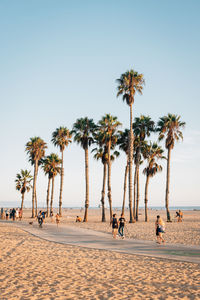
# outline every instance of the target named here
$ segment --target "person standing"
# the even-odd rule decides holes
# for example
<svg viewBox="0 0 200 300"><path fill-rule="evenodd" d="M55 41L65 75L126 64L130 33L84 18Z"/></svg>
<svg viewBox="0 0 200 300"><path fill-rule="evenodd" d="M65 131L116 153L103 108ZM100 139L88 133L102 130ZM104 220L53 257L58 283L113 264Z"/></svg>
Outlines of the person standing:
<svg viewBox="0 0 200 300"><path fill-rule="evenodd" d="M181 210L179 210L179 213L178 222L182 222L183 218L183 214Z"/></svg>
<svg viewBox="0 0 200 300"><path fill-rule="evenodd" d="M58 224L60 223L60 216L58 212L56 215L56 222L58 228Z"/></svg>
<svg viewBox="0 0 200 300"><path fill-rule="evenodd" d="M13 221L15 221L16 215L16 211L14 207L12 210L12 215Z"/></svg>
<svg viewBox="0 0 200 300"><path fill-rule="evenodd" d="M119 227L118 232L121 237L124 238L124 228L126 220L125 219L123 213L122 213L120 218L119 219Z"/></svg>
<svg viewBox="0 0 200 300"><path fill-rule="evenodd" d="M9 216L9 210L7 208L6 213L6 220L8 220Z"/></svg>
<svg viewBox="0 0 200 300"><path fill-rule="evenodd" d="M160 216L158 214L155 224L156 231L157 243L161 244L162 242L165 243L165 241L163 237L164 236L162 236L165 231L165 226L164 222Z"/></svg>
<svg viewBox="0 0 200 300"><path fill-rule="evenodd" d="M116 214L113 214L113 216L110 222L110 225L112 225L112 232L113 238L117 239L116 238L116 237L118 229L118 221L116 217Z"/></svg>
<svg viewBox="0 0 200 300"><path fill-rule="evenodd" d="M22 220L22 216L23 212L21 208L19 211L19 220L21 221Z"/></svg>
<svg viewBox="0 0 200 300"><path fill-rule="evenodd" d="M17 208L16 211L16 220L18 220L19 216L19 208Z"/></svg>

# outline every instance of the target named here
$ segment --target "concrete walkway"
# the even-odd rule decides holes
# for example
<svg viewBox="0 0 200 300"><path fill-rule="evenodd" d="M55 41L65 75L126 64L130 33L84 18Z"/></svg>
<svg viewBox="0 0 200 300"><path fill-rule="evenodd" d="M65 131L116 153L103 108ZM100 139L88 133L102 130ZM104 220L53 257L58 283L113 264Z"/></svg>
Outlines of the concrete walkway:
<svg viewBox="0 0 200 300"><path fill-rule="evenodd" d="M149 241L130 239L113 239L111 234L99 232L87 229L80 228L73 226L65 225L61 225L57 228L56 224L43 224L43 228L39 228L38 224L35 221L33 225L28 224L28 222L20 222L4 221L0 221L9 225L18 227L31 234L42 239L53 242L70 245L88 248L106 250L110 251L114 251L122 253L147 256L186 262L196 263L200 264L200 246L186 246L178 244L171 244L161 245L154 243L156 242Z"/></svg>

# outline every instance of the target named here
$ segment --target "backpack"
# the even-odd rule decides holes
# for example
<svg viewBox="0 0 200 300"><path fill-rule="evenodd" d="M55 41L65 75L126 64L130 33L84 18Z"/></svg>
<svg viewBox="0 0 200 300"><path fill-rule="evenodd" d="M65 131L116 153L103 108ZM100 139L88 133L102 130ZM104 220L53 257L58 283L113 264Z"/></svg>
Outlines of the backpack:
<svg viewBox="0 0 200 300"><path fill-rule="evenodd" d="M118 228L118 223L116 218L113 218L113 228Z"/></svg>

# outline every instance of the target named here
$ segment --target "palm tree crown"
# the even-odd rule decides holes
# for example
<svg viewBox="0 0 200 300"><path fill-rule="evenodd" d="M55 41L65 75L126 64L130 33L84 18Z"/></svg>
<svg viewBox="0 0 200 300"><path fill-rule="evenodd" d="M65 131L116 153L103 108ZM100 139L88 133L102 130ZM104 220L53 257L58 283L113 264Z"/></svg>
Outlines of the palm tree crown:
<svg viewBox="0 0 200 300"><path fill-rule="evenodd" d="M109 115L111 114L106 114L106 115L102 117L102 118L99 122L100 127L99 128L99 137L100 135L99 141L100 139L102 144L106 144L109 142L111 142L110 146L112 147L112 143L113 145L117 143L118 135L118 127L122 125L121 124L117 119L117 117L113 116Z"/></svg>
<svg viewBox="0 0 200 300"><path fill-rule="evenodd" d="M99 148L95 148L91 151L94 152L95 152L94 157L96 160L100 160L101 159L102 164L108 164L108 150L106 146L104 148L100 147ZM119 157L120 153L117 151L113 151L113 152L110 156L110 160L113 161L115 160L115 158Z"/></svg>
<svg viewBox="0 0 200 300"><path fill-rule="evenodd" d="M121 95L123 95L122 99L130 106L131 105L134 103L134 97L137 91L140 94L142 94L143 86L145 83L145 81L143 77L143 74L140 74L132 69L132 70L123 73L119 79L117 79L118 86L118 90L117 97Z"/></svg>
<svg viewBox="0 0 200 300"><path fill-rule="evenodd" d="M22 168L20 173L17 173L15 183L16 181L16 190L20 191L21 193L22 194L26 192L29 192L32 187L31 183L33 179L32 174L31 176L31 171L26 170L22 170Z"/></svg>
<svg viewBox="0 0 200 300"><path fill-rule="evenodd" d="M136 117L134 122L133 124L133 128L134 134L135 136L140 138L140 141L144 141L146 137L149 137L151 133L155 131L155 124L153 120L148 116L141 115L140 117Z"/></svg>
<svg viewBox="0 0 200 300"><path fill-rule="evenodd" d="M74 135L74 141L81 145L81 146L84 150L88 148L93 142L94 144L94 135L97 128L96 124L94 123L93 119L88 119L86 116L85 118L81 118L76 120L76 123L74 123L72 132Z"/></svg>
<svg viewBox="0 0 200 300"><path fill-rule="evenodd" d="M157 172L162 171L162 166L157 164L156 161L156 159L166 159L165 155L164 157L163 154L164 150L159 146L155 143L151 144L150 142L150 145L147 145L146 150L146 156L145 154L147 161L147 166L148 167L144 168L143 173L148 176L153 177Z"/></svg>
<svg viewBox="0 0 200 300"><path fill-rule="evenodd" d="M31 176L30 171L21 169L21 172L16 175L16 181L15 179L16 185L16 190L20 191L20 192L22 196L21 206L21 210L23 210L24 197L25 193L25 192L29 192L32 187L31 183L33 179L32 174Z"/></svg>
<svg viewBox="0 0 200 300"><path fill-rule="evenodd" d="M53 153L49 154L51 155L46 156L43 160L43 167L42 165L45 175L48 175L50 179L51 178L57 175L61 170L60 166L61 162L61 160L57 154Z"/></svg>
<svg viewBox="0 0 200 300"><path fill-rule="evenodd" d="M159 140L165 139L163 138L166 137L165 146L167 149L169 148L173 149L174 148L175 140L183 139L183 136L181 131L180 130L181 126L183 129L185 125L185 122L181 122L180 120L180 116L179 116L172 114L169 113L167 116L161 117L159 121L158 122L156 131L160 132L159 133Z"/></svg>
<svg viewBox="0 0 200 300"><path fill-rule="evenodd" d="M65 146L66 148L72 141L71 142L72 135L70 131L65 127L59 127L53 132L52 137L52 142L55 146L59 147L61 152L65 150Z"/></svg>
<svg viewBox="0 0 200 300"><path fill-rule="evenodd" d="M29 154L30 160L31 161L39 161L43 156L44 158L45 152L46 147L47 149L47 144L39 137L33 137L35 138L30 138L30 140L31 141L27 142L25 150Z"/></svg>

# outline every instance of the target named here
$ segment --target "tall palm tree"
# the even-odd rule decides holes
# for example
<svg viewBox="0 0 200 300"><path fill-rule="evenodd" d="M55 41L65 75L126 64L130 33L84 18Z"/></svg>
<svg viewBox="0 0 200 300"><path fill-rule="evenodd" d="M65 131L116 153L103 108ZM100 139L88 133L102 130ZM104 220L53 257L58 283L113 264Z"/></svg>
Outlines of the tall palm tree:
<svg viewBox="0 0 200 300"><path fill-rule="evenodd" d="M54 185L54 179L57 174L60 173L61 169L60 167L59 167L61 163L61 160L56 153L51 153L51 154L45 157L45 159L43 159L43 168L45 175L48 175L48 181L47 194L47 198L46 202L47 206L47 218L49 215L49 200L50 184L52 180L51 200L50 209L51 212L53 204Z"/></svg>
<svg viewBox="0 0 200 300"><path fill-rule="evenodd" d="M70 131L65 127L58 127L52 134L52 140L51 140L54 145L60 148L62 164L61 162L61 171L60 182L60 186L59 205L59 215L62 216L62 198L63 188L64 170L63 164L64 162L64 151L65 149L71 142L72 135Z"/></svg>
<svg viewBox="0 0 200 300"><path fill-rule="evenodd" d="M81 145L81 146L84 150L85 154L85 180L86 186L85 203L85 207L84 220L82 221L86 222L88 221L88 217L89 199L89 165L88 154L88 150L92 143L94 143L94 135L97 128L96 124L94 123L93 119L89 119L87 117L83 118L77 119L73 126L73 128L72 132L74 136L74 141Z"/></svg>
<svg viewBox="0 0 200 300"><path fill-rule="evenodd" d="M36 196L36 185L38 170L38 166L39 162L45 155L45 150L47 147L46 143L39 137L33 137L35 138L30 138L30 140L31 141L27 142L25 150L29 156L30 160L30 161L34 161L34 175L33 184L32 203L32 218L36 217L35 216L35 211L34 207Z"/></svg>
<svg viewBox="0 0 200 300"><path fill-rule="evenodd" d="M35 191L35 214L37 217L37 210L38 212L37 207L37 191ZM41 166L43 162L43 158L41 158L38 162L38 167L36 176L38 175L38 171L40 165ZM29 159L29 163L30 162L33 167L35 163L33 157L30 157Z"/></svg>
<svg viewBox="0 0 200 300"><path fill-rule="evenodd" d="M19 173L17 173L15 183L16 181L16 190L20 191L22 197L21 204L21 209L23 212L23 208L25 192L29 192L32 187L31 183L33 179L32 174L31 176L31 171L21 169L21 172Z"/></svg>
<svg viewBox="0 0 200 300"><path fill-rule="evenodd" d="M98 123L100 127L99 126L99 131L101 143L106 145L108 157L108 179L107 183L108 187L108 196L110 212L110 220L112 217L112 204L111 185L111 149L115 147L113 146L116 145L118 137L119 134L118 129L121 124L116 117L109 114L106 114Z"/></svg>
<svg viewBox="0 0 200 300"><path fill-rule="evenodd" d="M137 196L136 203L137 203L136 207L136 211L134 216L136 219L136 221L138 221L139 211L140 190L139 189L139 169L141 158L141 152L144 145L145 138L150 136L151 132L155 132L155 124L153 120L148 116L141 115L140 117L136 117L134 120L133 127L134 136L137 141L138 142L134 145L135 147L135 164L136 170L135 168L134 184L134 188L137 183ZM135 204L135 200L134 198L134 202Z"/></svg>
<svg viewBox="0 0 200 300"><path fill-rule="evenodd" d="M144 201L145 205L145 222L149 221L148 220L148 212L147 208L148 198L148 187L150 178L152 177L158 172L162 171L162 166L158 164L157 164L156 160L159 159L166 159L163 155L164 150L161 147L156 144L158 143L154 143L149 145L146 147L146 152L147 166L143 171L143 172L146 176L145 191L145 197Z"/></svg>
<svg viewBox="0 0 200 300"><path fill-rule="evenodd" d="M94 157L97 160L101 160L101 161L103 165L103 182L101 195L102 213L102 222L106 222L105 211L105 200L104 202L105 196L105 191L106 179L108 160L108 153L106 145L103 147L95 148L91 151L94 152L95 152ZM114 151L112 155L111 153L111 161L113 161L118 157L120 153L118 151Z"/></svg>
<svg viewBox="0 0 200 300"><path fill-rule="evenodd" d="M120 150L124 151L124 152L126 155L127 160L125 168L124 183L123 201L122 204L122 214L124 214L125 208L126 190L127 183L127 179L129 167L128 154L129 156L129 130L127 129L123 130L125 131L120 132L120 134L117 143L119 147Z"/></svg>
<svg viewBox="0 0 200 300"><path fill-rule="evenodd" d="M167 221L171 223L171 218L169 208L169 194L170 174L170 169L171 151L174 147L176 141L183 139L183 135L180 128L184 128L185 124L185 122L180 121L180 119L182 117L172 114L169 113L167 116L164 116L159 119L157 126L157 130L159 133L159 140L163 140L165 137L165 146L168 152L167 163L166 187L165 204L167 216Z"/></svg>
<svg viewBox="0 0 200 300"><path fill-rule="evenodd" d="M118 86L118 90L117 97L121 95L124 102L125 100L128 106L129 104L130 110L130 121L129 142L129 199L130 219L130 223L133 223L133 218L132 197L132 172L133 150L133 145L134 139L132 127L133 119L132 106L134 102L136 92L137 92L142 95L143 86L145 82L143 76L143 74L137 74L139 73L133 70L130 70L125 73L124 72L118 80L117 78Z"/></svg>

